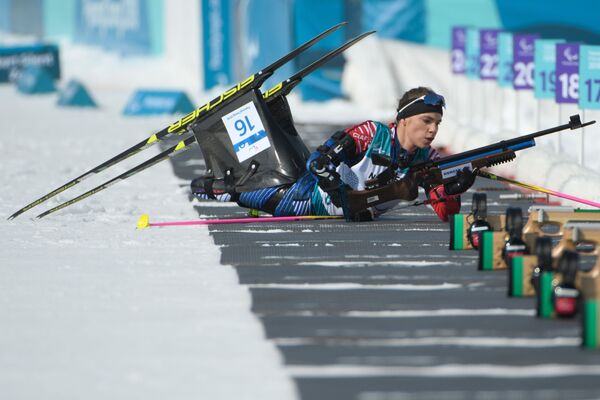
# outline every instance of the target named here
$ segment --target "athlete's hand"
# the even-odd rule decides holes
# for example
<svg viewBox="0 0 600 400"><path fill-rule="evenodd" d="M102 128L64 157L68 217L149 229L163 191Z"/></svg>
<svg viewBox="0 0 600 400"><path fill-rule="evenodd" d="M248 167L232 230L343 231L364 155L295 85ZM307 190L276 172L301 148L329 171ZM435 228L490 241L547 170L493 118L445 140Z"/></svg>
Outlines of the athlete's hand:
<svg viewBox="0 0 600 400"><path fill-rule="evenodd" d="M329 177L334 170L335 172L335 165L331 162L330 158L325 155L321 154L317 154L314 158L308 160L307 165L308 163L308 168L310 172L317 176L325 178Z"/></svg>
<svg viewBox="0 0 600 400"><path fill-rule="evenodd" d="M452 182L444 184L445 193L449 195L457 195L466 192L473 184L477 175L475 170L472 171L465 167L463 170L457 171L456 180Z"/></svg>
<svg viewBox="0 0 600 400"><path fill-rule="evenodd" d="M399 183L399 188L398 193L400 199L410 201L415 200L418 196L418 186L416 173L410 171L395 184L398 185Z"/></svg>

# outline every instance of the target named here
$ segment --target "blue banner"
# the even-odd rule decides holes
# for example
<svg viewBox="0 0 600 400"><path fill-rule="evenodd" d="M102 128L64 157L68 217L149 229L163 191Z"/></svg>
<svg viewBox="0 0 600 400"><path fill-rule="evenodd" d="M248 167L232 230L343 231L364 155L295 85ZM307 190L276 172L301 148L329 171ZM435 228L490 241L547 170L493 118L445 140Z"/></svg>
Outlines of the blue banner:
<svg viewBox="0 0 600 400"><path fill-rule="evenodd" d="M480 29L480 78L483 80L497 80L498 76L498 35L501 31L497 29Z"/></svg>
<svg viewBox="0 0 600 400"><path fill-rule="evenodd" d="M326 29L343 20L347 10L343 1L302 0L294 2L293 17L294 47L298 46ZM304 78L299 87L304 100L320 101L342 96L341 85L341 79L343 67L345 61L343 57L336 57L320 68ZM342 44L346 38L344 36L350 33L350 29L346 27L329 35L295 59L296 68L300 69L308 65L331 50ZM367 7L368 3L363 3L363 7Z"/></svg>
<svg viewBox="0 0 600 400"><path fill-rule="evenodd" d="M556 63L556 44L564 41L563 40L551 39L540 39L535 40L534 61L535 66L534 75L534 92L536 98L545 99L554 99L555 95L555 83L556 73L555 69Z"/></svg>
<svg viewBox="0 0 600 400"><path fill-rule="evenodd" d="M292 4L291 0L247 0L246 24L241 24L246 27L246 32L240 32L242 37L246 39L246 43L242 43L242 48L252 51L241 51L244 59L242 64L246 67L244 77L262 69L292 50L293 45ZM265 88L273 86L293 74L293 61L284 65L275 72L273 76L266 81ZM255 23L266 15L276 15L278 18L269 18L267 23ZM304 55L311 53L309 49Z"/></svg>
<svg viewBox="0 0 600 400"><path fill-rule="evenodd" d="M59 51L57 46L53 45L34 45L32 46L0 47L0 82L14 81L17 77L20 71L25 68L31 66L43 68L54 79L60 79L60 72Z"/></svg>
<svg viewBox="0 0 600 400"><path fill-rule="evenodd" d="M427 8L425 0L362 0L362 24L364 30L377 30L377 35L381 37L404 40L420 43L425 43L427 38ZM345 6L349 7L351 1L345 1ZM321 1L318 3L329 3L333 2L330 0L326 2Z"/></svg>
<svg viewBox="0 0 600 400"><path fill-rule="evenodd" d="M555 99L556 103L578 103L579 95L579 60L580 62L579 51L580 45L577 43L558 43L556 46L556 76Z"/></svg>
<svg viewBox="0 0 600 400"><path fill-rule="evenodd" d="M233 18L231 7L231 1L225 0L202 0L202 19L201 23L203 38L201 42L203 49L203 58L204 86L206 90L216 86L230 85L234 80L234 74L231 61L232 39L232 31L231 22Z"/></svg>
<svg viewBox="0 0 600 400"><path fill-rule="evenodd" d="M598 21L598 0L579 0L570 2L563 0L529 0L525 1L507 0L495 0L496 8L502 22L502 26L508 31L535 32L544 38L561 38L569 41L596 44L600 43L600 25Z"/></svg>
<svg viewBox="0 0 600 400"><path fill-rule="evenodd" d="M465 62L466 32L467 27L453 27L452 32L452 40L451 63L451 69L454 74L465 74Z"/></svg>
<svg viewBox="0 0 600 400"><path fill-rule="evenodd" d="M480 73L480 43L479 30L475 28L467 28L466 47L465 51L466 55L466 64L465 75L470 79L479 79Z"/></svg>
<svg viewBox="0 0 600 400"><path fill-rule="evenodd" d="M187 114L194 110L194 106L185 92L180 91L158 90L137 90L127 104L123 111L123 115L146 115L169 114Z"/></svg>
<svg viewBox="0 0 600 400"><path fill-rule="evenodd" d="M600 46L580 45L580 52L579 77L579 107L583 109L600 109Z"/></svg>
<svg viewBox="0 0 600 400"><path fill-rule="evenodd" d="M505 88L512 88L513 82L513 34L509 32L502 32L498 34L498 85Z"/></svg>
<svg viewBox="0 0 600 400"><path fill-rule="evenodd" d="M109 50L115 50L125 55L140 54L151 54L153 49L151 26L150 28L147 1L139 0L77 0L75 10L75 39L79 42L90 45L100 46Z"/></svg>
<svg viewBox="0 0 600 400"><path fill-rule="evenodd" d="M513 88L517 90L526 89L533 89L534 85L534 42L539 36L535 34L513 34Z"/></svg>

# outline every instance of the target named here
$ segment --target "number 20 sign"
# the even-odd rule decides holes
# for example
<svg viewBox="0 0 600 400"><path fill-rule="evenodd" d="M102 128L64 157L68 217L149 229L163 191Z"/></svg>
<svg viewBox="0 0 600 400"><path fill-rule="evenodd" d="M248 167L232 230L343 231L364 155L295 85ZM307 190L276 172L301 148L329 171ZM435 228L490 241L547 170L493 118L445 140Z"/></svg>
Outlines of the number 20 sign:
<svg viewBox="0 0 600 400"><path fill-rule="evenodd" d="M513 89L533 89L534 85L534 43L538 36L533 34L514 34L513 39Z"/></svg>

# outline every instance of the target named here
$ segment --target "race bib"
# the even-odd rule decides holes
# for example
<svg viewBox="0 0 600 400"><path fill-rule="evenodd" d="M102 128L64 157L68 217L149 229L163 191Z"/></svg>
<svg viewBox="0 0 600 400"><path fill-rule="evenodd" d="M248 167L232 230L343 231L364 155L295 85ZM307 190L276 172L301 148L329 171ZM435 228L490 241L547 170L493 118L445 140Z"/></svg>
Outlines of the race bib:
<svg viewBox="0 0 600 400"><path fill-rule="evenodd" d="M233 145L234 150L239 161L242 162L271 147L267 134L259 115L253 102L249 102L228 114L222 117L222 119Z"/></svg>

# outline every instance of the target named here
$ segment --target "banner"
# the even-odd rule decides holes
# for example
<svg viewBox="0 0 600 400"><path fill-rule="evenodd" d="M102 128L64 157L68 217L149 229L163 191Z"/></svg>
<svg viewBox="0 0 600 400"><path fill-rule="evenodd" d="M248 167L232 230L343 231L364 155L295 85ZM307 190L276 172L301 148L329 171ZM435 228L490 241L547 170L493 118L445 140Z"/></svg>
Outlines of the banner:
<svg viewBox="0 0 600 400"><path fill-rule="evenodd" d="M465 64L466 32L466 27L454 27L452 30L452 42L451 59L451 63L452 73L457 74L465 74Z"/></svg>
<svg viewBox="0 0 600 400"><path fill-rule="evenodd" d="M344 20L347 10L344 6L348 5L341 1L304 0L293 2L292 20L291 27L293 31L293 47L297 47L321 32L337 23ZM321 101L343 96L341 85L342 74L345 62L344 55L333 59L303 79L299 89L304 100ZM298 56L294 61L295 69L304 68L319 58L342 44L351 34L350 24L344 28L332 33ZM363 10L370 9L369 13L375 11L369 7L377 5L372 2L362 2ZM370 28L366 28L364 19L363 23L363 30L374 29L370 24L383 22L376 19L368 19ZM403 17L397 22L402 25ZM379 3L378 7L389 1Z"/></svg>
<svg viewBox="0 0 600 400"><path fill-rule="evenodd" d="M533 89L534 85L534 42L538 37L538 35L530 34L513 34L513 88L516 90L529 89Z"/></svg>
<svg viewBox="0 0 600 400"><path fill-rule="evenodd" d="M209 89L215 86L222 86L231 84L234 80L234 73L231 60L232 38L232 31L231 22L233 18L231 7L231 1L225 0L202 0L202 19L201 23L203 38L201 41L203 54L204 88Z"/></svg>
<svg viewBox="0 0 600 400"><path fill-rule="evenodd" d="M245 0L247 7L245 11L245 23L240 24L245 30L239 29L236 39L240 44L242 63L245 69L243 75L245 77L265 67L291 51L294 46L292 32L293 27L292 12L292 0L267 1L263 0ZM265 87L272 87L292 75L294 71L294 62L289 62L274 72L273 76L266 81ZM277 15L278 18L269 19L267 23L258 24L254 22L260 20L266 15ZM310 50L303 54L310 54ZM311 27L315 25L307 23Z"/></svg>
<svg viewBox="0 0 600 400"><path fill-rule="evenodd" d="M75 39L79 42L90 45L100 46L109 50L116 50L123 54L151 54L153 47L151 29L149 23L148 8L147 1L139 0L77 0L75 10Z"/></svg>
<svg viewBox="0 0 600 400"><path fill-rule="evenodd" d="M556 46L556 77L555 100L558 103L578 103L579 95L579 44L573 43L558 43Z"/></svg>
<svg viewBox="0 0 600 400"><path fill-rule="evenodd" d="M535 66L534 77L534 93L536 98L543 99L552 99L555 97L556 63L556 44L559 43L564 42L564 40L551 39L539 39L534 42L535 51L534 52L534 62Z"/></svg>
<svg viewBox="0 0 600 400"><path fill-rule="evenodd" d="M579 79L579 107L583 109L600 109L600 46L581 45L580 50Z"/></svg>
<svg viewBox="0 0 600 400"><path fill-rule="evenodd" d="M321 1L310 0L307 2L319 3L323 4L328 3L340 3L344 8L348 8L354 3L358 3L362 5L362 26L363 30L376 30L379 37L409 41L419 43L425 43L427 39L427 20L428 14L427 5L424 0L366 0L356 1L351 0ZM321 18L329 17L325 14L320 14Z"/></svg>
<svg viewBox="0 0 600 400"><path fill-rule="evenodd" d="M123 110L123 115L131 116L134 115L150 115L187 114L194 110L194 106L186 93L182 91L164 90L150 90L140 89L134 93Z"/></svg>
<svg viewBox="0 0 600 400"><path fill-rule="evenodd" d="M483 80L496 80L498 77L498 35L501 31L497 29L483 29L479 31L480 49L480 78Z"/></svg>
<svg viewBox="0 0 600 400"><path fill-rule="evenodd" d="M480 71L480 62L479 58L480 56L479 51L480 53L479 44L480 46L479 35L479 30L475 28L467 28L466 43L466 64L465 75L470 79L479 79Z"/></svg>
<svg viewBox="0 0 600 400"><path fill-rule="evenodd" d="M510 31L536 32L545 38L561 38L571 42L600 43L600 25L598 21L598 0L578 0L569 2L564 0L529 0L525 1L507 0L492 0L505 30ZM480 3L474 0L467 3Z"/></svg>
<svg viewBox="0 0 600 400"><path fill-rule="evenodd" d="M513 84L513 34L509 32L500 32L498 35L498 76L497 81L499 86L505 88L512 88Z"/></svg>
<svg viewBox="0 0 600 400"><path fill-rule="evenodd" d="M0 47L0 82L15 81L20 71L26 67L31 66L40 67L46 70L53 79L60 79L60 72L59 51L57 46L53 45L35 45L31 46L5 47Z"/></svg>

